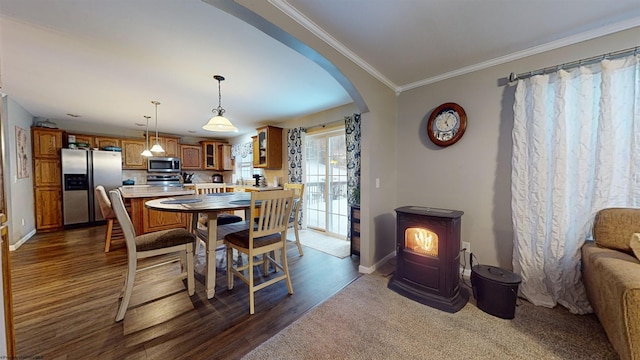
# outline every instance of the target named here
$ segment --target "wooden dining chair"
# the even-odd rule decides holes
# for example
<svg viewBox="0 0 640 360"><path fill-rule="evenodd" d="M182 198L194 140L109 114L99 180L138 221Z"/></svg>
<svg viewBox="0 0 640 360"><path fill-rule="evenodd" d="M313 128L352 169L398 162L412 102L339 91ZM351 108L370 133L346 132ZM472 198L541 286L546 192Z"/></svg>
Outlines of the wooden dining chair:
<svg viewBox="0 0 640 360"><path fill-rule="evenodd" d="M103 217L107 222L107 227L105 237L105 246L104 251L109 253L112 239L116 238L121 239L123 238L122 230L117 221L116 216L112 208L111 203L105 189L101 184L95 187L95 198L99 205L100 210Z"/></svg>
<svg viewBox="0 0 640 360"><path fill-rule="evenodd" d="M111 190L109 194L113 210L122 228L126 242L128 261L127 272L123 289L121 302L116 317L116 322L123 320L130 300L133 288L136 272L153 268L157 266L156 264L145 267L138 267L138 260L166 254L177 253L180 257L171 261L181 260L181 272L178 277L182 279L187 278L187 288L189 296L193 295L195 291L193 249L195 236L185 229L181 228L157 231L136 236L132 222L126 210L121 196L118 190Z"/></svg>
<svg viewBox="0 0 640 360"><path fill-rule="evenodd" d="M286 252L286 234L293 205L294 190L278 190L273 191L252 192L250 209L259 213L258 220L245 230L228 234L224 237L227 250L227 271L228 289L232 290L234 286L234 276L239 278L249 286L249 294L250 314L254 314L255 292L282 280L286 281L289 294L294 294L289 273ZM274 275L269 279L255 285L254 272L254 267L268 261L275 269L283 271L281 275ZM232 258L234 249L240 254L246 254L248 259L244 265L239 262L233 263ZM272 254L277 254L279 249L282 254L278 262ZM256 257L262 255L261 260L256 261ZM246 277L242 272L247 271Z"/></svg>
<svg viewBox="0 0 640 360"><path fill-rule="evenodd" d="M206 242L207 240L207 230L203 228L207 227L207 215L200 213L194 213L192 219L192 224L191 228L193 233L197 236L199 240ZM195 186L196 194L209 194L224 193L226 189L225 184L213 183L196 183ZM243 217L228 213L219 213L217 219L217 225L219 226L243 221ZM199 243L197 243L196 246L195 253L198 253Z"/></svg>
<svg viewBox="0 0 640 360"><path fill-rule="evenodd" d="M286 190L294 190L294 206L293 211L290 217L288 226L294 228L295 237L295 241L299 251L299 255L302 256L304 255L300 241L299 233L301 210L302 203L304 192L304 184L294 183L285 183L282 187Z"/></svg>

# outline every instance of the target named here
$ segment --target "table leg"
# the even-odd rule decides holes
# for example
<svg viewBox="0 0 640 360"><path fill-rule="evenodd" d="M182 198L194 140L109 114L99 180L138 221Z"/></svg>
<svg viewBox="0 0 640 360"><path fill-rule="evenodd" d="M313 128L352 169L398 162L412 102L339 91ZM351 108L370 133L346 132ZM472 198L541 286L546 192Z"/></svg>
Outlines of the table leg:
<svg viewBox="0 0 640 360"><path fill-rule="evenodd" d="M216 255L217 233L217 220L218 212L213 211L207 213L208 219L208 238L206 242L206 264L205 287L208 300L215 296L216 270Z"/></svg>

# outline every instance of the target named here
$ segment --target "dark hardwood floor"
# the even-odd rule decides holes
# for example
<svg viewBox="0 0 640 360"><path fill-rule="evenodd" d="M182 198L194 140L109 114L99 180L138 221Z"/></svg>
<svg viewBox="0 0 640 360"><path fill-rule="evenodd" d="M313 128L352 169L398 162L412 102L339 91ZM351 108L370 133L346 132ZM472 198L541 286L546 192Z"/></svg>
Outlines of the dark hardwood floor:
<svg viewBox="0 0 640 360"><path fill-rule="evenodd" d="M158 279L169 278L179 272L178 263L163 265L138 274L130 306L123 322L115 323L115 318L126 267L126 251L123 241L113 241L111 253L103 253L105 226L38 234L11 254L17 356L22 357L40 357L46 359L232 359L239 358L327 299L358 277L358 257L339 259L305 246L303 257L299 257L294 244L290 243L287 249L294 294L288 295L285 282L280 282L256 293L256 314L250 316L247 285L236 279L234 290L227 291L226 275L218 270L216 293L214 299L206 299L202 266L196 266L196 293L189 298L184 280L168 280L158 283Z"/></svg>

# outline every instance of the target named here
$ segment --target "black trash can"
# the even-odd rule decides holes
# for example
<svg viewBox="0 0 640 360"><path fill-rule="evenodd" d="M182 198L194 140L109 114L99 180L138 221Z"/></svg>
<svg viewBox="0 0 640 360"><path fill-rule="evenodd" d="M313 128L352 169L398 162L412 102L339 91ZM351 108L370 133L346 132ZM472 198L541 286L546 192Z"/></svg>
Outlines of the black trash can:
<svg viewBox="0 0 640 360"><path fill-rule="evenodd" d="M515 309L517 297L518 287L521 281L520 276L510 271L498 267L485 265L477 265L472 267L471 277L471 281L474 297L476 300L478 308L489 314L505 319L513 319L515 314Z"/></svg>

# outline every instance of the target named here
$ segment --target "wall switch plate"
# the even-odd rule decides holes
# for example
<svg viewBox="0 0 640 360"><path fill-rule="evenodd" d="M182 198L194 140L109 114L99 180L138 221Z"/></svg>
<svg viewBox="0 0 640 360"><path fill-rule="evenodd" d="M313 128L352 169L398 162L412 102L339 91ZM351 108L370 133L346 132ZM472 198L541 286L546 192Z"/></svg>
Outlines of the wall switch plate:
<svg viewBox="0 0 640 360"><path fill-rule="evenodd" d="M467 253L471 253L470 243L468 242L463 242L465 241L461 242L462 246L461 244L461 249L466 249L465 252Z"/></svg>

